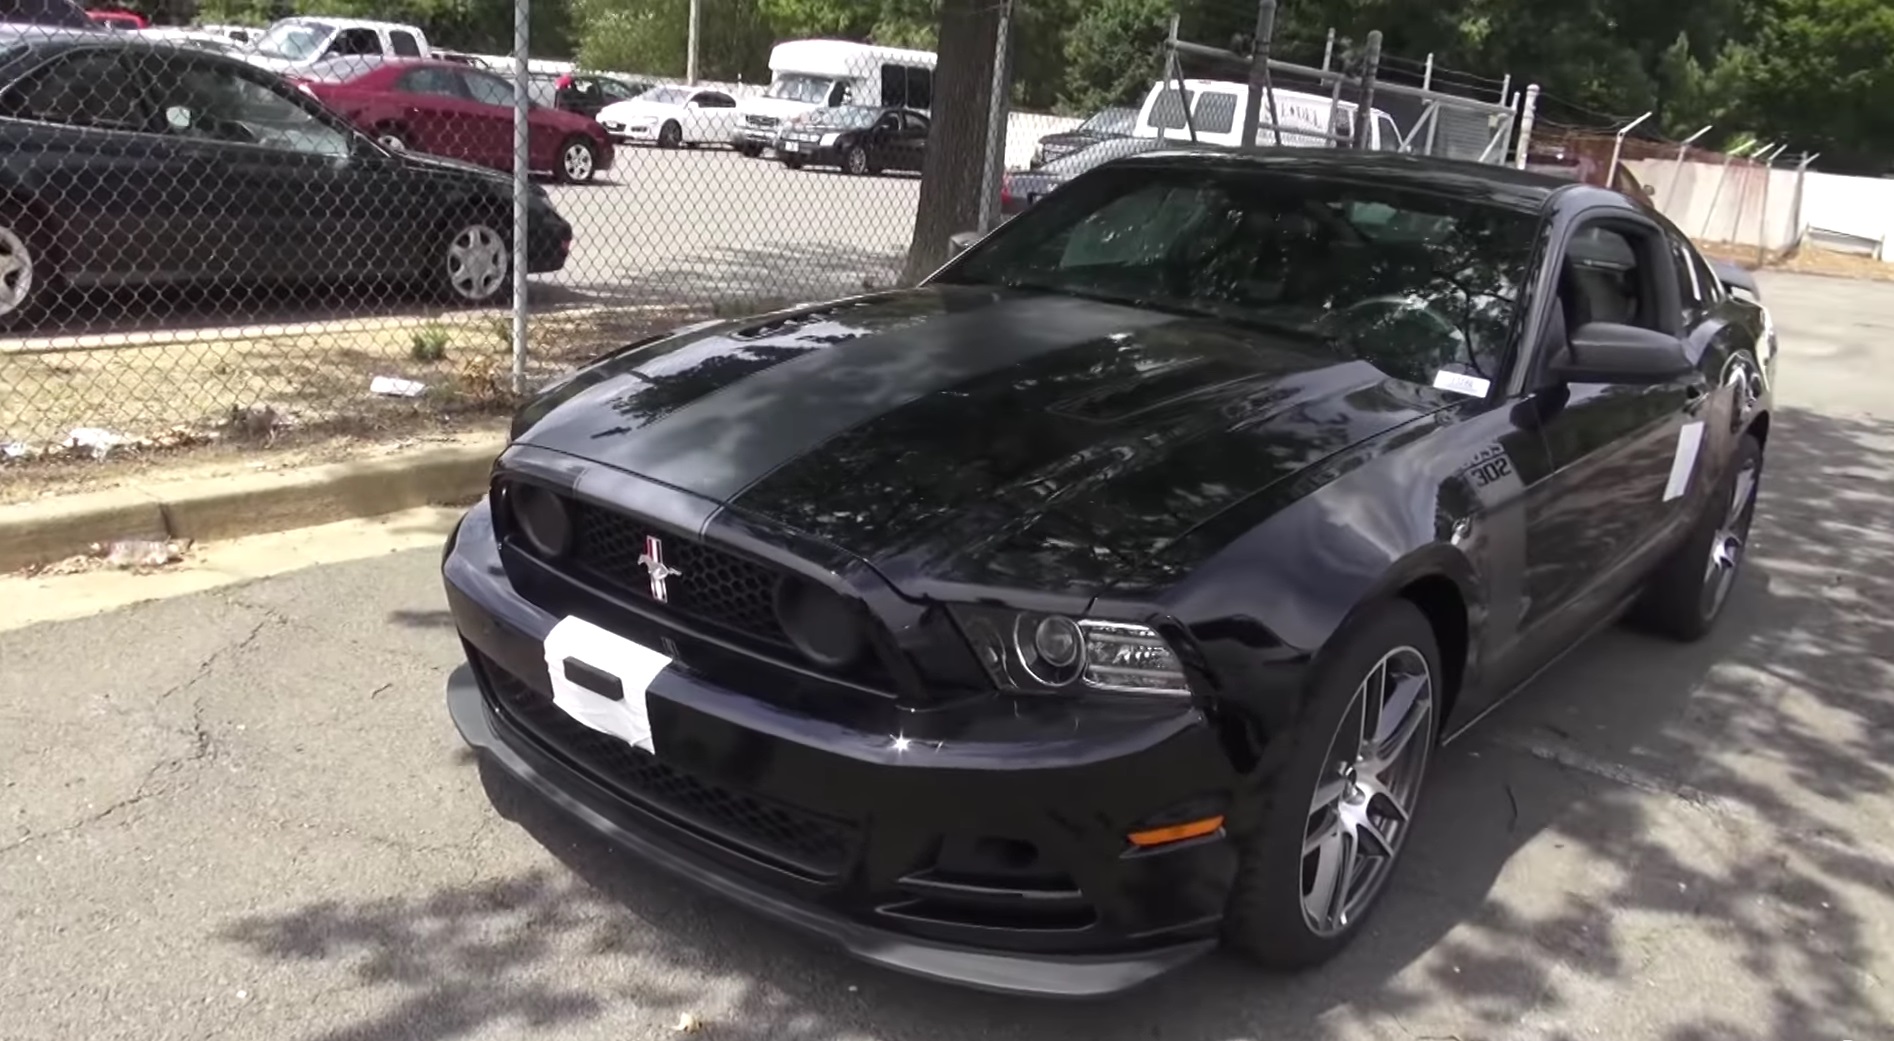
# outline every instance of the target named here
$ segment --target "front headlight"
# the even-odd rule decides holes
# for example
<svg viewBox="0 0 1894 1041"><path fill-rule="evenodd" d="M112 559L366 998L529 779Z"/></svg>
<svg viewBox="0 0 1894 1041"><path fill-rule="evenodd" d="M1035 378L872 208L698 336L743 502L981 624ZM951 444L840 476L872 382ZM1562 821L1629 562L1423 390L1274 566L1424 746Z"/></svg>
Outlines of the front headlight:
<svg viewBox="0 0 1894 1041"><path fill-rule="evenodd" d="M1089 690L1145 695L1186 696L1191 692L1177 656L1157 632L1144 625L958 604L951 610L991 680L1002 689L1025 693L1048 693Z"/></svg>

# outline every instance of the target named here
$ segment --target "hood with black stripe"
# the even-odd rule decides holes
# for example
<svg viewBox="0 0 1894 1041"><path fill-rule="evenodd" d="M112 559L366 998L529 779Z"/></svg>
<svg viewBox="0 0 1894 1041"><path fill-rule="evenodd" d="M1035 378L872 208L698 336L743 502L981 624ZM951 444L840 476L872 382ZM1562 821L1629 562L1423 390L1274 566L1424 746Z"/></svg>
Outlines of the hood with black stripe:
<svg viewBox="0 0 1894 1041"><path fill-rule="evenodd" d="M824 540L867 560L897 585L912 589L949 583L1093 594L1112 585L1208 519L1334 453L1427 414L1442 405L1436 393L1306 342L1213 321L1048 294L935 284L688 331L603 358L549 389L522 410L515 440L631 472Z"/></svg>

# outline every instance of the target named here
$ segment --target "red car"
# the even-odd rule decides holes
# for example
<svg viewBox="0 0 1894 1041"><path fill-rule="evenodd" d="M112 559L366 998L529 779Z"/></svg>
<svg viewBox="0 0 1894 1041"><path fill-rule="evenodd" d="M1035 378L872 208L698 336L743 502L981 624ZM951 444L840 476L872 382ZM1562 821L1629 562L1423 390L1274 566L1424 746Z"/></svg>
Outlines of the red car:
<svg viewBox="0 0 1894 1041"><path fill-rule="evenodd" d="M135 12L119 9L98 9L87 11L87 18L94 23L107 28L121 30L141 30L150 28L150 21L145 17Z"/></svg>
<svg viewBox="0 0 1894 1041"><path fill-rule="evenodd" d="M411 149L510 171L513 161L513 85L497 75L458 63L438 60L343 57L322 62L290 78L300 87L392 149ZM535 172L548 172L566 183L587 183L613 163L613 146L602 125L590 118L534 104L529 113L529 165Z"/></svg>

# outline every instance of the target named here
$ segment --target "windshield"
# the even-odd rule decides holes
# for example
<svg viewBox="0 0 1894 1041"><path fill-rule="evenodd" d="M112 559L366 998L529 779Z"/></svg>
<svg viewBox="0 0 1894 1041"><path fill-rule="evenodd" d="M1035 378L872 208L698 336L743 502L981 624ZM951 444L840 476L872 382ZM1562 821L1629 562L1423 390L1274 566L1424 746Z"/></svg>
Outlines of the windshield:
<svg viewBox="0 0 1894 1041"><path fill-rule="evenodd" d="M315 55L333 33L333 27L325 23L315 22L283 21L275 24L253 44L253 50L267 56L299 61Z"/></svg>
<svg viewBox="0 0 1894 1041"><path fill-rule="evenodd" d="M1103 134L1118 134L1129 135L1133 132L1138 114L1137 110L1128 108L1107 108L1096 113L1079 126L1080 130Z"/></svg>
<svg viewBox="0 0 1894 1041"><path fill-rule="evenodd" d="M1346 358L1362 358L1397 378L1428 384L1444 368L1492 379L1510 343L1518 290L1537 231L1535 215L1388 185L1291 176L1266 170L1136 165L1103 168L1076 180L1008 223L941 276L943 281L1036 290L1208 317L1296 336Z"/></svg>
<svg viewBox="0 0 1894 1041"><path fill-rule="evenodd" d="M870 126L880 117L880 111L876 109L856 107L838 107L820 110L811 114L807 122L809 126L843 128L858 128Z"/></svg>
<svg viewBox="0 0 1894 1041"><path fill-rule="evenodd" d="M650 102L663 105L684 105L693 96L691 91L677 88L657 88L638 95L637 100Z"/></svg>
<svg viewBox="0 0 1894 1041"><path fill-rule="evenodd" d="M767 97L821 105L826 104L830 99L830 94L835 82L832 78L795 73L778 73L767 91Z"/></svg>

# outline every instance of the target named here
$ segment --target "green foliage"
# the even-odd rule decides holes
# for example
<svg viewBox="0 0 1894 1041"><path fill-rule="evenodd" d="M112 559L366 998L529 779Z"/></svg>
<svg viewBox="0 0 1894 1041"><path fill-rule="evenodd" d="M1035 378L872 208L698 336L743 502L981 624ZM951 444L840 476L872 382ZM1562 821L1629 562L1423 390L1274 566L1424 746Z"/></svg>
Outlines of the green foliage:
<svg viewBox="0 0 1894 1041"><path fill-rule="evenodd" d="M1085 7L1065 40L1062 100L1068 109L1084 112L1115 104L1135 103L1162 71L1164 41L1173 9L1169 0L1097 0Z"/></svg>

